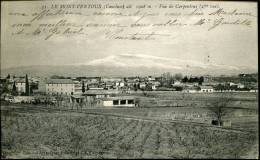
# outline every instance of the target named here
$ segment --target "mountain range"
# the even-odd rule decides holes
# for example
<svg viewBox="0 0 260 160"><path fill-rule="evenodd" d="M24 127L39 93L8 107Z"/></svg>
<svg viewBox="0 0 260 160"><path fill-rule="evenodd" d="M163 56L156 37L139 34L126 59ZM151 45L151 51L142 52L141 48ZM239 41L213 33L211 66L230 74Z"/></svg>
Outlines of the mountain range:
<svg viewBox="0 0 260 160"><path fill-rule="evenodd" d="M70 76L74 77L79 76L145 76L149 75L156 76L160 75L165 72L177 73L181 73L184 75L203 75L207 74L212 75L233 75L241 73L248 73L257 72L257 69L242 66L222 65L220 64L204 63L197 61L187 60L172 58L160 57L148 55L138 54L120 54L118 55L113 55L83 63L70 64L62 65L49 65L27 66L4 69L1 70L1 76L9 74L21 75L28 74L34 76L48 77L53 75Z"/></svg>

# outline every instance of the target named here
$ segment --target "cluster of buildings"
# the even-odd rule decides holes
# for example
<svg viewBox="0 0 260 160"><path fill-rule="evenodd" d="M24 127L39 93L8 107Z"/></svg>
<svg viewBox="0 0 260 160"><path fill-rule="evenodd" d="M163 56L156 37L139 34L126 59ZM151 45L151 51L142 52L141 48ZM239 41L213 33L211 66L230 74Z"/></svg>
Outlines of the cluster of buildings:
<svg viewBox="0 0 260 160"><path fill-rule="evenodd" d="M148 77L78 77L74 78L66 77L58 77L47 79L40 79L40 77L27 77L28 84L26 81L26 77L10 77L9 75L5 78L0 78L0 88L2 93L15 91L19 95L25 95L26 90L26 86L29 85L29 94L26 95L33 95L40 94L52 96L65 96L70 97L71 102L80 103L86 103L107 106L136 106L135 97L125 96L116 97L115 95L120 95L129 94L133 92L140 91L144 92L147 91L178 91L190 93L205 93L239 91L258 92L258 83L250 82L246 83L236 82L232 82L215 80L211 77L207 76L203 77L189 77L174 79L169 75L158 77L146 76ZM41 91L39 88L40 83L43 86ZM238 75L244 78L248 75Z"/></svg>
<svg viewBox="0 0 260 160"><path fill-rule="evenodd" d="M59 78L59 77L41 80L40 77L28 77L29 86L31 93L37 93L39 90L39 83L43 84L44 88L40 91L50 95L71 95L82 94L90 90L98 90L119 91L127 93L131 91L136 91L140 90L145 91L165 91L163 90L172 91L178 91L194 93L197 92L207 92L209 93L223 91L253 91L258 92L258 83L224 82L219 82L211 78L205 76L203 83L195 82L185 82L181 79L172 81L166 86L164 82L168 80L161 77L155 77L149 76L145 77L87 77L65 78ZM26 90L26 81L25 77L9 77L7 78L1 78L0 80L1 90L13 90L15 85L16 90L19 94L23 94Z"/></svg>
<svg viewBox="0 0 260 160"><path fill-rule="evenodd" d="M10 92L14 90L20 95L22 94L23 95L26 91L26 77L11 77L9 76L5 78L0 78L0 92L3 93L10 91ZM39 82L40 82L40 78L38 77L29 77L28 80L28 84L30 89L29 91L32 95L33 90L38 90Z"/></svg>
<svg viewBox="0 0 260 160"><path fill-rule="evenodd" d="M144 78L136 77L121 78L93 77L76 77L78 78L66 79L48 79L46 82L46 92L47 94L56 95L70 95L81 94L89 90L118 90L127 92L133 90L137 91L138 90L155 90L160 86L160 82L155 80L155 78L148 77Z"/></svg>

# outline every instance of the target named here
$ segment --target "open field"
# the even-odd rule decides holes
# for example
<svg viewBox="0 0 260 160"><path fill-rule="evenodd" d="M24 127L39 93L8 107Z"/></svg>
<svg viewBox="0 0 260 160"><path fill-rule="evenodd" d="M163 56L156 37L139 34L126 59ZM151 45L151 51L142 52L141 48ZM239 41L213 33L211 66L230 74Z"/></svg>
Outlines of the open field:
<svg viewBox="0 0 260 160"><path fill-rule="evenodd" d="M237 101L251 101L249 106L228 107L229 113L225 118L233 121L231 127L225 128L213 126L209 123L212 118L209 110L205 107L194 107L190 106L180 107L162 107L126 108L92 108L77 110L64 107L28 105L24 104L9 105L1 103L1 127L2 131L1 142L3 154L8 158L258 158L258 115L257 98L251 95L238 95L236 100L231 103L237 103ZM163 95L164 100L171 97ZM203 117L191 117L199 114ZM196 95L199 96L192 99L200 99L200 95Z"/></svg>
<svg viewBox="0 0 260 160"><path fill-rule="evenodd" d="M258 101L258 93L251 93L247 92L233 93L232 92L228 93L193 93L171 92L153 91L151 92L146 92L146 96L143 95L143 93L137 93L133 92L132 95L135 95L139 97L141 96L140 103L141 106L149 107L156 106L190 106L194 108L195 107L205 107L205 106L210 104L210 102L223 99L224 98L229 98L230 100L228 107L234 107L239 108L237 107L246 108L251 108L255 109L257 105Z"/></svg>
<svg viewBox="0 0 260 160"><path fill-rule="evenodd" d="M16 112L14 109L12 114L2 119L2 145L3 153L10 158L105 158L240 158L238 157L251 158L257 156L257 134L254 132L244 132L233 130L227 130L219 128L190 124L173 123L162 121L155 121L127 119L121 117L102 115L97 115L81 113L49 110L29 113L20 111Z"/></svg>

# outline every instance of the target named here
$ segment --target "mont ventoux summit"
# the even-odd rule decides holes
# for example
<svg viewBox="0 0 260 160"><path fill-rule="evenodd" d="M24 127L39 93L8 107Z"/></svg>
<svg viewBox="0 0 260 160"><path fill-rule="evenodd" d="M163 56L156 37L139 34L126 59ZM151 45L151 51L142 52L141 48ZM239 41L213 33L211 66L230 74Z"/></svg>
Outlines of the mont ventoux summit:
<svg viewBox="0 0 260 160"><path fill-rule="evenodd" d="M1 70L1 75L11 74L20 75L29 74L32 76L37 76L48 77L53 75L74 76L139 76L156 75L160 75L164 72L180 73L184 74L201 75L222 75L220 74L229 75L233 75L241 73L252 73L257 72L257 69L252 68L243 66L234 66L200 62L191 60L186 60L169 58L138 54L134 55L130 54L120 54L118 55L113 55L98 59L93 60L85 63L81 63L61 65L43 65L23 66L4 69Z"/></svg>

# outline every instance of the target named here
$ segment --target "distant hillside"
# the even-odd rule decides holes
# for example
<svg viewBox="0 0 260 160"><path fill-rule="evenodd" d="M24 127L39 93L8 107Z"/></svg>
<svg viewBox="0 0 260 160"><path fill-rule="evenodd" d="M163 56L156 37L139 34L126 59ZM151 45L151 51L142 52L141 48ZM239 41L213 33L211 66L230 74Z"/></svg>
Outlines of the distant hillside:
<svg viewBox="0 0 260 160"><path fill-rule="evenodd" d="M67 76L73 76L71 77L80 76L145 76L149 75L153 76L160 75L165 72L176 73L181 73L184 75L202 75L206 74L215 75L236 75L242 73L254 73L258 70L246 67L209 63L203 63L198 61L164 57L153 56L149 55L139 54L117 54L104 57L83 63L78 63L69 65L57 66L32 66L12 68L6 69L2 71L1 75L13 74L18 75L22 75L26 74L38 76L47 77L54 75Z"/></svg>
<svg viewBox="0 0 260 160"><path fill-rule="evenodd" d="M53 75L69 76L73 77L80 76L148 76L146 75L158 76L165 72L177 73L181 73L184 75L188 74L199 75L207 74L214 75L219 75L223 74L228 75L236 75L240 73L251 73L256 71L248 69L234 70L227 70L215 68L215 69L192 68L184 69L170 69L155 67L119 67L100 65L96 66L90 65L68 65L64 66L34 66L22 67L12 68L1 70L1 78L8 74L20 76L27 74L31 76L49 77Z"/></svg>

